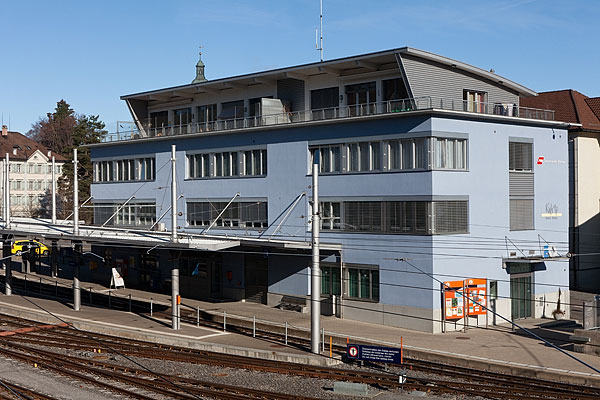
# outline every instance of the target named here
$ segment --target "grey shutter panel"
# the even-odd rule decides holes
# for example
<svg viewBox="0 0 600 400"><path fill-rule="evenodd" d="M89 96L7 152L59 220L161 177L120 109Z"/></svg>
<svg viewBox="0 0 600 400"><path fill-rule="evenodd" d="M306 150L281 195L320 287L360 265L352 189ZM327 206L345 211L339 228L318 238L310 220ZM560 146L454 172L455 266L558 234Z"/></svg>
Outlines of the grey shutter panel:
<svg viewBox="0 0 600 400"><path fill-rule="evenodd" d="M523 196L534 197L534 173L514 172L509 172L509 196Z"/></svg>
<svg viewBox="0 0 600 400"><path fill-rule="evenodd" d="M514 231L517 230L527 230L534 229L534 199L510 199L510 230Z"/></svg>
<svg viewBox="0 0 600 400"><path fill-rule="evenodd" d="M437 201L433 203L434 207L434 217L435 224L434 229L434 233L439 234L462 233L468 233L468 201Z"/></svg>

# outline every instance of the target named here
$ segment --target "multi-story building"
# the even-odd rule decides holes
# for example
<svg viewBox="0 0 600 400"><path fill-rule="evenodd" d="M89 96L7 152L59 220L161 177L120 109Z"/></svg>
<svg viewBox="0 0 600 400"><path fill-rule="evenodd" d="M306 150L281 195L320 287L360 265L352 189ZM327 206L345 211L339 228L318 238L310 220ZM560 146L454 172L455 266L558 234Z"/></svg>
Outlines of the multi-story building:
<svg viewBox="0 0 600 400"><path fill-rule="evenodd" d="M310 245L312 163L320 152L319 196L321 212L321 241L339 246L339 251L321 252L322 294L335 305L336 316L433 332L486 322L482 316L461 318L467 305L460 293L443 294L441 281L464 281L468 287L470 278L488 278L483 283L499 314L508 319L550 316L559 301L568 302L568 244L567 124L555 121L553 111L521 107L520 96L536 96L535 92L498 75L461 62L413 48L402 48L215 80L204 80L204 65L199 66L197 79L191 84L123 96L139 129L134 135L91 146L94 175L92 187L96 223L142 229L151 227L169 208L171 146L176 145L176 169L179 192L177 225L182 232L239 237L240 246L217 252L177 253L182 276L182 294L206 299L219 298L255 300L275 306L290 296L305 297L310 293L310 253L260 246L272 238ZM169 273L169 257L155 257L150 249L112 249L105 249L105 259L128 265L130 284L151 288ZM159 222L171 229L168 218Z"/></svg>
<svg viewBox="0 0 600 400"><path fill-rule="evenodd" d="M60 177L65 159L62 155L49 150L44 146L34 141L18 132L8 131L7 127L3 125L0 140L0 153L4 163L8 153L9 165L9 186L11 215L25 217L36 216L40 214L40 207L44 206L41 201L52 189L52 157L55 157L56 178ZM4 188L4 168L0 170L0 187ZM4 197L4 190L0 190L0 198Z"/></svg>
<svg viewBox="0 0 600 400"><path fill-rule="evenodd" d="M550 107L556 110L556 119L573 123L569 130L570 207L571 251L575 256L570 259L570 281L572 290L596 294L600 293L600 183L597 173L600 163L600 97L590 98L574 90L560 90L540 93L538 97L522 99L522 104L534 107ZM594 296L586 296L591 300Z"/></svg>

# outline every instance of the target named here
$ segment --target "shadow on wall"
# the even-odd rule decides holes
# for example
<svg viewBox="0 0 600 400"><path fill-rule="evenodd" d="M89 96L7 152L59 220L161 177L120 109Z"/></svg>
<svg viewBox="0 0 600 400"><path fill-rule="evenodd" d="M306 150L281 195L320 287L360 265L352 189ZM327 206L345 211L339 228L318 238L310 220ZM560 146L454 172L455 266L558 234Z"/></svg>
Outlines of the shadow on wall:
<svg viewBox="0 0 600 400"><path fill-rule="evenodd" d="M570 273L570 289L583 292L594 293L600 292L600 213L596 215L578 227L572 228L570 236L571 246L570 244L571 251L575 256L571 258L569 263Z"/></svg>

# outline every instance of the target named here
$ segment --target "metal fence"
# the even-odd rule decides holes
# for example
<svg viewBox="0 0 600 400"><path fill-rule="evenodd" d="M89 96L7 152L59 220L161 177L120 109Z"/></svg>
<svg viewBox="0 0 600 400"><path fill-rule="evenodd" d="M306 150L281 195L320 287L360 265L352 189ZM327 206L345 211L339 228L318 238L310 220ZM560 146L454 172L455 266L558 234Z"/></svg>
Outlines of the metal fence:
<svg viewBox="0 0 600 400"><path fill-rule="evenodd" d="M522 107L514 103L492 103L476 102L465 100L438 98L428 96L387 101L310 110L287 112L283 112L275 114L229 119L219 119L211 121L178 125L155 127L148 123L143 123L140 129L110 133L103 140L109 142L138 139L148 137L172 136L208 132L222 131L265 126L284 125L306 122L371 116L421 110L430 110L437 109L472 113L545 120L554 120L554 111Z"/></svg>

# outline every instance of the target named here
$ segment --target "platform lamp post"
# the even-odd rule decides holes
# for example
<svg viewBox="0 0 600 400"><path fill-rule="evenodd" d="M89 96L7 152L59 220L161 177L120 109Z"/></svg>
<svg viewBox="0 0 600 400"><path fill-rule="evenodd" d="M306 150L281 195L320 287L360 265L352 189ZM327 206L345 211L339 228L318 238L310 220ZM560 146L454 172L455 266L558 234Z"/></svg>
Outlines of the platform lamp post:
<svg viewBox="0 0 600 400"><path fill-rule="evenodd" d="M4 184L5 188L4 193L5 193L4 200L4 215L5 227L8 227L10 224L10 191L9 182L10 184L9 177L10 170L9 157L9 153L6 153L5 162L4 166L5 170L4 178L5 178Z"/></svg>
<svg viewBox="0 0 600 400"><path fill-rule="evenodd" d="M312 169L312 192L313 196L312 201L312 257L311 280L311 351L315 354L320 354L320 337L321 289L320 261L319 254L320 218L318 192L318 184L319 162L320 155L318 149L314 153L314 157Z"/></svg>
<svg viewBox="0 0 600 400"><path fill-rule="evenodd" d="M51 177L52 181L52 214L51 216L52 220L51 220L53 225L56 224L57 217L56 216L56 180L55 167L56 169L55 160L55 156L52 156L52 167L51 165L52 171Z"/></svg>
<svg viewBox="0 0 600 400"><path fill-rule="evenodd" d="M173 243L177 242L177 195L176 166L176 145L172 145L171 150L171 164L172 168L171 185L171 240ZM171 275L172 287L172 330L180 330L180 311L179 280L179 272L178 259L173 260Z"/></svg>
<svg viewBox="0 0 600 400"><path fill-rule="evenodd" d="M80 242L74 243L75 257L75 263L73 273L73 307L74 311L79 311L81 306L80 287L80 281L79 277L80 267L80 260L79 254L81 251L81 246ZM79 218L78 195L78 169L77 148L73 148L74 177L73 186L74 193L73 198L73 236L79 236Z"/></svg>
<svg viewBox="0 0 600 400"><path fill-rule="evenodd" d="M73 226L74 224L73 233L74 237L79 235L79 218L78 195L78 165L77 152L77 148L74 148L73 151L74 179L73 182L73 188L74 192L73 197Z"/></svg>

